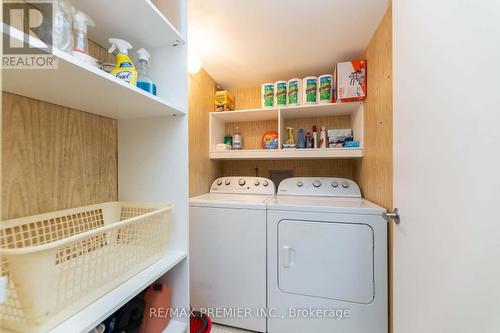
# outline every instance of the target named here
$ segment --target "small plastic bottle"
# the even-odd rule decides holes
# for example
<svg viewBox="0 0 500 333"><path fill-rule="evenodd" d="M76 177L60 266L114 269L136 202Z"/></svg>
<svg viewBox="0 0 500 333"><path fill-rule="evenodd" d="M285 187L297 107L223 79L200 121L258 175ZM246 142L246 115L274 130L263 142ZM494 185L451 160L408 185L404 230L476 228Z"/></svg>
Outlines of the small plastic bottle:
<svg viewBox="0 0 500 333"><path fill-rule="evenodd" d="M150 93L156 96L156 86L150 77L150 66L151 56L144 48L140 48L137 52L139 56L139 61L137 67L138 76L137 77L137 87Z"/></svg>
<svg viewBox="0 0 500 333"><path fill-rule="evenodd" d="M239 127L235 127L235 132L232 137L232 148L235 150L241 150L242 148L242 139L241 135L239 131Z"/></svg>

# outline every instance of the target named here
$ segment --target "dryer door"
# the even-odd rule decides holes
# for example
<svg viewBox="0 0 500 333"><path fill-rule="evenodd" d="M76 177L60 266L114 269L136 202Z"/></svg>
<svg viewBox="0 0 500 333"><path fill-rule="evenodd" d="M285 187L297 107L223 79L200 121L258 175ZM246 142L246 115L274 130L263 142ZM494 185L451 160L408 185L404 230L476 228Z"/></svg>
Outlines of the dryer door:
<svg viewBox="0 0 500 333"><path fill-rule="evenodd" d="M374 298L374 270L373 259L374 237L372 228L365 224L342 223L296 220L281 220L278 225L278 281L279 287L283 292L316 297L367 304L372 302Z"/></svg>

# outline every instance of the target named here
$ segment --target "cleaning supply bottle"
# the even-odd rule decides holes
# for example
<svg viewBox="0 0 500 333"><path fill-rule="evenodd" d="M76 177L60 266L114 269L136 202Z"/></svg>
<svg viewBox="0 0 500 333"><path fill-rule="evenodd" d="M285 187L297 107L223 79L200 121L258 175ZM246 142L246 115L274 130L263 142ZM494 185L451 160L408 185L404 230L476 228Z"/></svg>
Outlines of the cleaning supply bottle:
<svg viewBox="0 0 500 333"><path fill-rule="evenodd" d="M73 37L72 22L75 10L74 6L68 0L55 0L52 2L53 10L53 24L46 27L42 24L41 29L41 33L43 36L51 34L53 39L53 46L69 54L73 51Z"/></svg>
<svg viewBox="0 0 500 333"><path fill-rule="evenodd" d="M242 139L241 135L239 131L239 127L236 127L235 129L235 133L233 134L232 141L232 146L234 150L241 150L242 148Z"/></svg>
<svg viewBox="0 0 500 333"><path fill-rule="evenodd" d="M110 38L109 41L112 45L108 52L112 54L115 49L118 49L117 59L115 69L110 73L114 76L131 84L135 86L137 79L137 72L132 61L128 55L128 49L132 48L131 44L123 40L115 38Z"/></svg>
<svg viewBox="0 0 500 333"><path fill-rule="evenodd" d="M74 47L72 55L84 62L92 65L97 67L97 60L89 55L88 41L87 34L87 27L90 26L94 27L96 25L93 21L88 15L78 9L73 16L74 42Z"/></svg>
<svg viewBox="0 0 500 333"><path fill-rule="evenodd" d="M156 86L153 82L150 77L150 72L149 74L151 56L144 48L140 48L137 52L139 56L139 61L137 67L137 73L138 71L137 80L137 87L150 93L156 96Z"/></svg>

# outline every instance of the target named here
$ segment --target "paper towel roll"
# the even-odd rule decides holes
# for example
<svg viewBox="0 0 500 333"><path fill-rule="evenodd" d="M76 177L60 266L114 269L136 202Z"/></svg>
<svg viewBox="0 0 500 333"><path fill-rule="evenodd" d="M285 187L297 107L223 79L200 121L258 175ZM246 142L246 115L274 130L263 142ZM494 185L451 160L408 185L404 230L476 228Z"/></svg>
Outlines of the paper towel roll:
<svg viewBox="0 0 500 333"><path fill-rule="evenodd" d="M297 106L302 104L302 80L298 78L293 78L288 81L287 94L287 105L290 106Z"/></svg>
<svg viewBox="0 0 500 333"><path fill-rule="evenodd" d="M319 104L320 103L330 103L332 102L333 86L333 75L331 74L326 74L319 76L318 91Z"/></svg>
<svg viewBox="0 0 500 333"><path fill-rule="evenodd" d="M263 83L261 87L261 100L262 98L261 104L262 108L270 108L274 107L274 83Z"/></svg>
<svg viewBox="0 0 500 333"><path fill-rule="evenodd" d="M309 104L316 104L318 100L318 77L314 76L308 76L303 79L302 90L302 100L304 105Z"/></svg>
<svg viewBox="0 0 500 333"><path fill-rule="evenodd" d="M274 85L274 105L277 107L282 107L287 105L286 100L287 102L287 81L276 81Z"/></svg>

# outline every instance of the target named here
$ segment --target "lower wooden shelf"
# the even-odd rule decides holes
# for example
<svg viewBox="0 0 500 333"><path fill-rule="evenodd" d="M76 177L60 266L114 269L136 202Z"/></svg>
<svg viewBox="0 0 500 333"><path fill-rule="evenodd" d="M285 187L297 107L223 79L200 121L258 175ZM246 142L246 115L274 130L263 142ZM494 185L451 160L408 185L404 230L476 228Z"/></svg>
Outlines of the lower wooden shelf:
<svg viewBox="0 0 500 333"><path fill-rule="evenodd" d="M66 333L70 332L79 333L86 333L95 327L135 296L156 280L188 256L184 251L167 251L161 259L146 268L132 278L83 309L50 331L52 333ZM164 332L173 333L183 333L188 324L182 329L183 322L173 320Z"/></svg>
<svg viewBox="0 0 500 333"><path fill-rule="evenodd" d="M276 159L340 159L363 158L363 148L323 148L321 149L286 149L264 150L240 150L218 151L210 152L209 155L210 159L221 160L252 160L267 159L271 160Z"/></svg>

